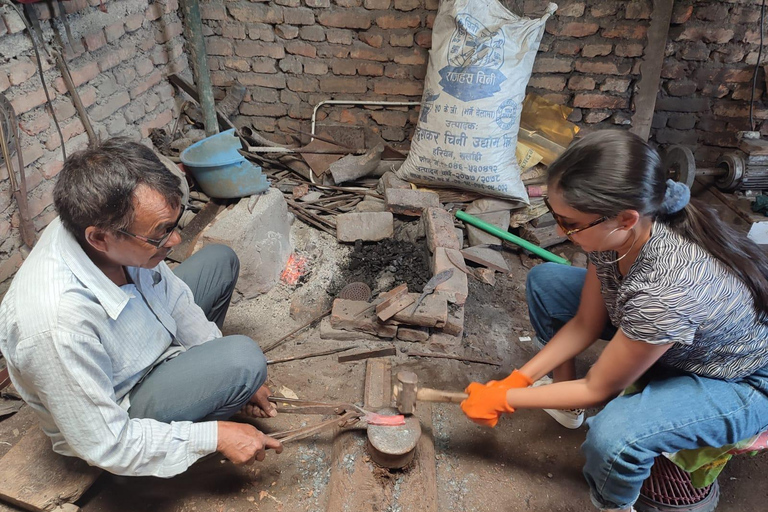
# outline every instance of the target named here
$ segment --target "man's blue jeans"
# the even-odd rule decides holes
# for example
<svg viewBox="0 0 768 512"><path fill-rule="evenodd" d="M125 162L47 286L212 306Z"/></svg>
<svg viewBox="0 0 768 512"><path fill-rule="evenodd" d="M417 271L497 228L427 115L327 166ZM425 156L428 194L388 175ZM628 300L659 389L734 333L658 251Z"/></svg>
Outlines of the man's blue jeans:
<svg viewBox="0 0 768 512"><path fill-rule="evenodd" d="M238 411L265 382L267 375L266 361L258 344L247 336L231 335L206 342L158 365L131 391L129 414L132 418L152 418L162 422L181 421L226 420ZM222 245L211 245L203 248L173 270L192 290L195 301L204 311L208 319L222 326L238 276L240 262L232 249Z"/></svg>
<svg viewBox="0 0 768 512"><path fill-rule="evenodd" d="M582 448L586 461L583 472L590 488L593 503L600 509L627 508L637 500L642 483L649 476L654 457L663 453L708 446L719 447L746 439L768 428L768 366L745 378L732 382L704 377L656 365L647 373L650 380L642 392L629 396L621 396L610 401L598 415L587 420L589 430ZM531 321L541 342L546 343L577 311L586 274L585 270L547 262L533 268L527 277L527 297ZM604 334L609 340L616 329L608 325Z"/></svg>

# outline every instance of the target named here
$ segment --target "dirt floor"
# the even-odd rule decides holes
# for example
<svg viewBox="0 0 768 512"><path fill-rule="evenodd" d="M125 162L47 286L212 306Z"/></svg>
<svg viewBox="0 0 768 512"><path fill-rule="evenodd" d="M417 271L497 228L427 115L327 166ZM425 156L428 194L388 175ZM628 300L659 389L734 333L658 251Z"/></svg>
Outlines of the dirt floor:
<svg viewBox="0 0 768 512"><path fill-rule="evenodd" d="M439 511L515 512L520 511L593 511L581 473L582 459L579 449L586 429L566 430L541 411L521 411L502 419L497 429L484 429L468 421L455 404L434 404L432 417L436 456ZM84 512L159 512L326 511L332 462L340 469L375 470L361 448L339 460L333 461L333 436L329 433L287 446L281 456L269 453L265 462L238 468L217 455L199 462L183 475L167 480L103 475L79 502ZM470 294L466 306L464 338L455 346L430 346L394 341L399 353L392 361L393 368L414 370L423 385L450 390L462 390L470 381L484 381L504 375L533 355L535 348L523 338L532 336L525 303L525 275L535 261L510 251L505 255L512 269L509 275L498 274L495 287L470 279ZM395 248L414 252L400 255L393 248L368 254L366 259L349 258L355 247L338 245L334 239L296 222L292 231L296 250L309 260L309 272L296 286L278 285L268 294L232 305L224 331L249 335L264 347L329 307L333 295L352 277L365 279L375 291L391 288L403 274L418 282L409 283L415 288L425 280L417 269L424 249L419 242ZM366 361L341 364L332 356L270 366L270 380L273 391L291 392L306 399L362 402ZM722 494L720 512L762 510L768 496L768 485L760 484L768 470L768 454L756 457L739 456L728 465L720 479ZM352 491L370 495L373 510L384 512L407 512L413 509L399 488L407 476L405 472L379 473L379 489L361 488ZM275 358L342 346L350 341L322 340L315 326L267 355ZM28 406L19 413L0 422L0 457L36 422ZM410 359L405 352L418 347L502 360L504 366L498 367L438 359ZM318 418L284 415L256 423L267 433L310 423ZM360 349L392 346L388 341L360 339ZM578 362L582 373L596 357L598 346ZM395 255L394 261L372 264L370 258L381 259L381 254ZM554 251L570 254L571 248L559 245ZM358 432L353 442L362 445L364 433ZM357 259L358 267L348 268Z"/></svg>

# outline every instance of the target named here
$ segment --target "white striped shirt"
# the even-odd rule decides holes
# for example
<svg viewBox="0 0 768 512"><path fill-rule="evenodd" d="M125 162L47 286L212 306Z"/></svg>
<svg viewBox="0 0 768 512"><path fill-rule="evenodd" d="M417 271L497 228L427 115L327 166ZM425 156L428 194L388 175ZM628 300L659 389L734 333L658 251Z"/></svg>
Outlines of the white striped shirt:
<svg viewBox="0 0 768 512"><path fill-rule="evenodd" d="M660 222L654 222L651 238L643 247L626 276L622 277L613 251L588 253L589 260L594 265L601 284L601 290L612 324L620 329L631 339L654 344L674 344L659 360L664 364L703 376L728 380L745 377L768 364L768 315L757 313L749 289L736 275L704 249L679 235Z"/></svg>
<svg viewBox="0 0 768 512"><path fill-rule="evenodd" d="M133 284L117 287L91 260L57 218L49 226L18 272L0 306L0 348L7 361L12 381L24 399L37 413L43 429L52 440L54 450L60 454L80 457L90 464L120 475L171 477L184 471L199 458L215 451L217 444L217 422L173 422L169 424L150 419L130 419L128 413L128 393L156 363L175 351L180 351L222 336L220 331L194 302L191 290L163 262L153 269L127 268Z"/></svg>

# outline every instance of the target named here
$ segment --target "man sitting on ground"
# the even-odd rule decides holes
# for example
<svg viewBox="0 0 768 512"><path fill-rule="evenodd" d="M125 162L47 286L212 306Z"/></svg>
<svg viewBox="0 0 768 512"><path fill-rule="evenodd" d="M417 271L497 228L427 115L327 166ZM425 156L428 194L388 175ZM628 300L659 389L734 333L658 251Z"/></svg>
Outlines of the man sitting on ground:
<svg viewBox="0 0 768 512"><path fill-rule="evenodd" d="M250 425L225 421L242 408L255 417L275 416L275 410L268 400L266 361L257 343L242 335L222 336L221 329L238 276L239 262L231 248L209 245L171 271L163 259L181 241L176 227L186 207L181 203L180 182L146 146L123 139L114 139L72 155L65 163L54 189L54 203L59 216L48 226L15 277L0 307L0 349L5 356L13 383L38 416L57 453L81 458L90 464L120 475L171 477L182 472L200 458L217 450L236 464L265 459L265 449L283 450L281 444Z"/></svg>

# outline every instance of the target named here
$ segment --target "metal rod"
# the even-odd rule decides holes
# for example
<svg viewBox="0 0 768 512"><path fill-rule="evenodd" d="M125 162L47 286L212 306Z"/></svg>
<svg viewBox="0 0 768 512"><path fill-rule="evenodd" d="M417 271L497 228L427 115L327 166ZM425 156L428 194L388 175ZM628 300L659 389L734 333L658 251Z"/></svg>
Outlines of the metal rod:
<svg viewBox="0 0 768 512"><path fill-rule="evenodd" d="M459 219L507 241L517 245L535 254L548 261L566 265L571 265L570 261L554 254L526 240L499 228L461 210L457 210L455 216Z"/></svg>
<svg viewBox="0 0 768 512"><path fill-rule="evenodd" d="M457 356L459 355L436 353L409 352L408 357L442 358L447 359L470 362L490 365L499 366L502 364L499 362L477 358L467 357Z"/></svg>
<svg viewBox="0 0 768 512"><path fill-rule="evenodd" d="M326 316L331 313L332 309L328 309L323 313L319 316L311 320L305 324L292 331L283 337L276 341L266 346L262 351L266 353L280 346L285 343L288 339L300 331L310 326L314 323L320 320Z"/></svg>
<svg viewBox="0 0 768 512"><path fill-rule="evenodd" d="M219 132L215 109L213 93L205 46L202 33L202 24L199 4L198 0L182 0L181 4L184 17L184 24L187 34L187 40L191 43L189 47L194 74L203 115L206 136L212 136Z"/></svg>
<svg viewBox="0 0 768 512"><path fill-rule="evenodd" d="M293 361L300 360L334 354L358 348L358 345L352 345L348 346L319 352L310 353L271 360L267 360L268 365L272 364L276 364Z"/></svg>
<svg viewBox="0 0 768 512"><path fill-rule="evenodd" d="M52 50L51 52L56 62L57 67L70 94L73 103L88 135L89 140L92 145L98 143L98 138L93 128L86 110L72 78L67 64L60 52L56 50Z"/></svg>

